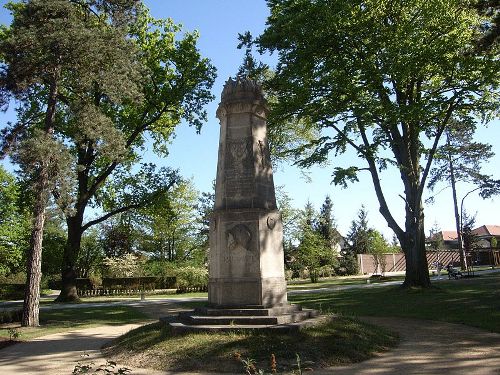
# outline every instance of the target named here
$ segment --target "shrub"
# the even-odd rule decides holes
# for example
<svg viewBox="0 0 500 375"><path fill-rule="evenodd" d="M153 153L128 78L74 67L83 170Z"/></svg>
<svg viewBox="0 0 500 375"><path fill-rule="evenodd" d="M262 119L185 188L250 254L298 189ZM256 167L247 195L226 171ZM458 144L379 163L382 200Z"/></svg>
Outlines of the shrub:
<svg viewBox="0 0 500 375"><path fill-rule="evenodd" d="M13 310L12 309L8 310L0 310L0 324L3 324L17 322L21 322L22 318L22 309L17 309Z"/></svg>
<svg viewBox="0 0 500 375"><path fill-rule="evenodd" d="M175 274L177 279L177 291L180 293L194 291L207 291L208 287L208 271L206 268L191 266L184 266L186 267L181 267L175 270Z"/></svg>

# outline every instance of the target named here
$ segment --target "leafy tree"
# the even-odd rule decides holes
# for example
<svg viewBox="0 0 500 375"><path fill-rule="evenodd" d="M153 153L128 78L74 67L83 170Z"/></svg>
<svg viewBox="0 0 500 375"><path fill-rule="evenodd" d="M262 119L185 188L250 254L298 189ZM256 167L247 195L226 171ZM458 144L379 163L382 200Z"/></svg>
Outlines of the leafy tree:
<svg viewBox="0 0 500 375"><path fill-rule="evenodd" d="M198 241L196 220L197 216L198 191L194 187L192 180L184 180L177 184L166 199L142 211L139 219L144 230L143 249L157 259L172 261L184 261L193 257L194 253L202 248L202 243Z"/></svg>
<svg viewBox="0 0 500 375"><path fill-rule="evenodd" d="M214 209L215 203L215 179L212 184L212 190L209 192L202 192L198 198L198 202L196 207L197 213L197 231L196 235L200 244L201 249L203 249L205 253L204 258L208 258L209 243L210 225L210 219ZM203 259L204 264L206 259Z"/></svg>
<svg viewBox="0 0 500 375"><path fill-rule="evenodd" d="M486 162L492 158L494 154L491 150L492 146L487 144L474 142L473 138L475 127L470 127L466 126L462 123L456 122L446 132L446 143L438 148L435 157L436 162L430 172L430 179L428 185L430 189L434 189L439 182L443 182L451 187L453 199L455 220L458 237L457 236L461 267L465 270L465 262L460 225L461 221L458 204L457 189L456 185L461 182L468 183L476 185L482 198L488 198L495 194L500 193L500 180L495 180L490 176L481 173L481 163Z"/></svg>
<svg viewBox="0 0 500 375"><path fill-rule="evenodd" d="M98 229L94 227L85 233L84 237L82 239L81 251L80 251L77 263L77 268L79 277L86 278L90 277L90 275L98 272L98 269L105 257L103 244L99 237L99 233Z"/></svg>
<svg viewBox="0 0 500 375"><path fill-rule="evenodd" d="M368 254L371 254L373 256L374 264L376 272L380 269L382 276L386 271L386 261L385 254L389 253L390 251L389 245L381 233L373 229L369 229L369 249Z"/></svg>
<svg viewBox="0 0 500 375"><path fill-rule="evenodd" d="M496 237L492 237L490 243L490 245L492 249L497 247L498 243L498 241Z"/></svg>
<svg viewBox="0 0 500 375"><path fill-rule="evenodd" d="M59 211L54 210L52 207L48 207L46 215L46 222L44 228L43 240L42 261L41 269L43 275L50 276L59 275L61 270L62 260L67 239L67 234L64 226L64 222Z"/></svg>
<svg viewBox="0 0 500 375"><path fill-rule="evenodd" d="M424 219L422 197L437 148L452 118L471 125L479 118L488 121L498 107L498 74L500 62L497 49L478 52L474 46L481 33L481 19L467 0L368 1L328 0L312 1L302 0L269 0L270 14L265 32L256 41L262 50L279 53L276 74L266 83L277 99L271 111L270 124L279 129L279 124L295 119L313 124L323 134L304 146L294 149L300 165L306 167L327 160L330 153L344 153L349 146L356 152L363 164L334 169L334 183L343 185L356 180L358 172L367 170L370 174L383 216L399 240L406 259L405 287L430 287L425 248ZM405 221L401 226L391 213L381 181L381 170L393 165L400 174L404 201ZM306 150L313 152L307 157Z"/></svg>
<svg viewBox="0 0 500 375"><path fill-rule="evenodd" d="M0 263L0 276L4 276L19 271L22 267L25 252L29 246L28 242L29 240L25 234L29 232L30 228L30 223L26 213L19 204L20 186L16 181L14 176L9 173L0 165Z"/></svg>
<svg viewBox="0 0 500 375"><path fill-rule="evenodd" d="M29 0L9 5L14 17L11 27L2 29L0 52L5 68L1 76L2 103L7 103L12 95L19 103L17 123L3 131L4 150L13 149L15 159L21 166L25 175L32 181L34 196L33 222L30 251L28 258L28 276L22 325L38 326L38 306L42 242L45 214L50 192L63 208L69 208L68 195L72 187L66 183L71 179L70 167L73 161L71 152L61 139L79 129L79 135L92 145L91 137L85 135L100 133L116 141L118 137L109 127L103 115L95 111L96 102L104 101L112 105L124 99L133 100L138 94L134 80L139 78L138 69L132 68L133 46L124 33L126 24L134 18L137 2L130 0L116 0L102 1ZM84 174L83 166L73 162L73 168ZM100 146L109 149L109 142L101 142ZM97 90L101 95L91 95ZM69 232L68 241L73 238Z"/></svg>
<svg viewBox="0 0 500 375"><path fill-rule="evenodd" d="M368 225L367 217L368 213L363 204L357 213L357 218L351 222L351 226L349 231L347 235L347 240L353 253L358 254L368 253L370 250L370 229Z"/></svg>
<svg viewBox="0 0 500 375"><path fill-rule="evenodd" d="M290 195L285 191L284 186L276 186L276 196L277 204L281 214L283 229L283 245L285 261L285 267L291 268L293 261L293 254L295 250L294 244L299 240L300 230L300 226L299 222L300 218L300 210L293 207Z"/></svg>
<svg viewBox="0 0 500 375"><path fill-rule="evenodd" d="M104 255L109 258L118 258L131 253L138 251L138 241L139 234L134 225L132 215L125 213L116 216L101 226L101 238L99 239L100 245L103 249Z"/></svg>
<svg viewBox="0 0 500 375"><path fill-rule="evenodd" d="M66 214L68 241L63 259L62 290L58 300L65 301L77 299L75 283L77 261L84 232L93 226L101 223L115 215L152 204L165 198L178 179L177 173L167 168L156 169L153 164L139 164L148 140L152 140L154 151L161 155L167 155L167 142L182 119L199 129L206 116L203 106L212 99L210 90L215 77L215 70L206 59L201 57L196 47L197 33L180 34L181 28L170 20L154 20L139 2L130 0L90 1L64 2L83 10L84 20L68 20L69 26L81 26L68 35L77 52L67 58L82 71L74 69L65 74L59 97L61 105L60 127L54 129L71 153L71 173L68 173L69 187L58 186L52 190L61 207ZM98 208L101 215L85 222L85 212L89 207ZM69 31L64 28L55 28L55 32L61 34L58 43ZM37 95L29 103L33 105Z"/></svg>
<svg viewBox="0 0 500 375"><path fill-rule="evenodd" d="M441 230L437 223L436 224L435 222L430 231L429 238L430 248L435 251L438 251L444 248L444 241L441 232Z"/></svg>
<svg viewBox="0 0 500 375"><path fill-rule="evenodd" d="M309 272L309 277L313 283L317 282L320 275L320 268L325 266L332 268L337 265L334 252L318 229L318 225L319 221L317 215L311 202L307 202L305 207L301 214L300 227L299 243L294 253L296 265L293 266L305 269Z"/></svg>

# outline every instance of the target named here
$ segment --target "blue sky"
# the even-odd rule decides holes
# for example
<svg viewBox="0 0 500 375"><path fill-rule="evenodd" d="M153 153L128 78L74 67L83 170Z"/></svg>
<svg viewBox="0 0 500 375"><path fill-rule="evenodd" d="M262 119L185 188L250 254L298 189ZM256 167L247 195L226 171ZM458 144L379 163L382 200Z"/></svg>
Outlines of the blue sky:
<svg viewBox="0 0 500 375"><path fill-rule="evenodd" d="M237 34L249 30L254 35L259 35L264 29L268 12L265 0L145 0L146 4L156 18L171 18L177 23L182 23L186 31L198 30L200 34L199 48L203 56L208 57L216 67L218 76L212 92L217 97L207 108L209 119L198 136L193 128L183 124L179 127L170 148L170 156L165 160L156 160L157 163L179 168L183 176L193 178L197 188L202 191L209 191L216 172L219 124L215 114L224 82L231 76L234 76L242 60L243 52L237 49ZM355 158L355 153L349 152L341 157L333 158L329 166L311 169L309 175L312 180L308 183L294 166L282 165L275 172L275 185L282 185L292 198L296 207L303 207L308 199L319 209L326 195L330 195L334 204L334 211L341 233L346 233L352 220L363 203L369 211L369 223L384 234L389 240L393 234L378 211L378 203L374 193L371 181L368 175L360 176L360 181L344 189L330 184L331 176L334 166L350 166ZM436 203L426 206L425 210L427 231L436 221L443 231L454 229L453 209L450 189L438 194ZM465 207L472 212L477 212L477 224L500 224L500 197L483 200L473 193L465 200ZM478 139L492 144L496 155L492 163L484 166L484 171L500 178L500 144L500 122L497 121L478 131ZM394 215L403 226L403 201L398 195L403 193L398 175L393 172L382 174L382 182L387 192L387 198ZM9 23L9 15L5 9L0 9L0 22ZM460 190L459 198L472 188L464 185ZM0 114L0 125L8 120L8 116ZM6 4L6 0L1 0L0 5Z"/></svg>

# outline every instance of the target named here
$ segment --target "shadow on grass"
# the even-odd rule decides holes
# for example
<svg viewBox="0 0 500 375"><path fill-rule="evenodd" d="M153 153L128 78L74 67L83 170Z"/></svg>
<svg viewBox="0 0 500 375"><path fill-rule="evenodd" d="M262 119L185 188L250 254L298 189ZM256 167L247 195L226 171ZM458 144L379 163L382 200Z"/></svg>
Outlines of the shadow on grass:
<svg viewBox="0 0 500 375"><path fill-rule="evenodd" d="M301 361L309 367L317 368L361 361L396 344L397 337L385 330L356 320L337 316L329 323L293 334L235 332L225 333L193 333L175 336L158 322L132 331L113 342L106 350L107 356L111 356L119 363L123 363L129 366L152 367L159 370L182 371L210 371L239 373L243 370L242 363L236 357L255 359L258 368L269 371L271 354L274 354L280 371L291 370L296 362L296 353L300 355Z"/></svg>

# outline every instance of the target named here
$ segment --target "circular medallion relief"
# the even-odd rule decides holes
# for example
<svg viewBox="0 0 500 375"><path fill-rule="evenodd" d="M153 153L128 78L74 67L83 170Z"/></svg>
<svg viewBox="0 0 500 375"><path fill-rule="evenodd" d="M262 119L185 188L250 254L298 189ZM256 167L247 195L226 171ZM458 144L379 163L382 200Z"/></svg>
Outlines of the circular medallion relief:
<svg viewBox="0 0 500 375"><path fill-rule="evenodd" d="M269 229L273 230L277 222L277 217L269 215L267 219L267 225Z"/></svg>

